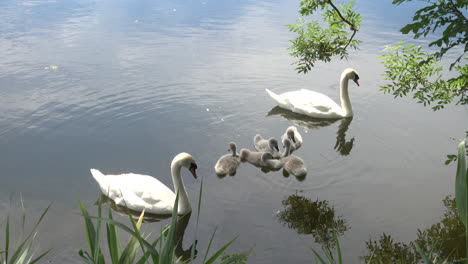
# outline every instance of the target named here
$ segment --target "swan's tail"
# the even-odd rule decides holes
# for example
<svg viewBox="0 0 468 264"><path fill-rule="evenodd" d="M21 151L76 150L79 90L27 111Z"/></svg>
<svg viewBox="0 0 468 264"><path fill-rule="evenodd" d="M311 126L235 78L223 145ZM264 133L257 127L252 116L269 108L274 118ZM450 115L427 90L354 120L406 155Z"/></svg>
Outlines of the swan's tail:
<svg viewBox="0 0 468 264"><path fill-rule="evenodd" d="M99 171L100 170L94 169L90 169L92 175L95 180L99 183L99 180L103 178L101 177L105 177L106 176Z"/></svg>
<svg viewBox="0 0 468 264"><path fill-rule="evenodd" d="M287 102L278 95L268 89L265 89L265 90L271 98L275 100L280 106L284 106L287 105Z"/></svg>

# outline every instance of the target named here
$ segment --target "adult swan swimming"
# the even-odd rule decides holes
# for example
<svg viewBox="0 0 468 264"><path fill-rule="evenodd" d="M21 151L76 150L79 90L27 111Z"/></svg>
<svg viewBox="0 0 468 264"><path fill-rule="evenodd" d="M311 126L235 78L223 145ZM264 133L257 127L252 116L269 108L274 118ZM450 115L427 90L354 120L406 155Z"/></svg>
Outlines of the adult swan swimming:
<svg viewBox="0 0 468 264"><path fill-rule="evenodd" d="M316 92L304 89L297 91L288 92L278 95L267 89L264 90L276 101L279 106L297 113L306 115L317 118L334 118L351 117L353 114L348 92L348 80L353 80L359 87L359 78L358 74L354 69L348 68L342 72L340 82L340 89L341 107L326 95Z"/></svg>
<svg viewBox="0 0 468 264"><path fill-rule="evenodd" d="M165 215L172 214L176 195L172 190L155 178L151 176L130 173L117 175L105 175L95 169L91 169L92 175L99 185L103 194L113 200L116 204L124 206L135 211L145 211L149 213ZM193 157L187 153L180 153L172 159L171 168L171 173L174 186L175 192L179 192L178 209L178 214L183 215L191 212L191 207L183 181L181 177L181 167L187 168L196 179L197 177L196 172L197 166Z"/></svg>

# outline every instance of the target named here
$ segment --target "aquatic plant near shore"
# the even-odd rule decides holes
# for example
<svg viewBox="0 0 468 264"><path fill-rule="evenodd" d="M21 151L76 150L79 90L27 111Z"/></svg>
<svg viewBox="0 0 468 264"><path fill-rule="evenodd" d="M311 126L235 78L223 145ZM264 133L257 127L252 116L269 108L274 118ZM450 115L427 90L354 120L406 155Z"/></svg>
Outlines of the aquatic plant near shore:
<svg viewBox="0 0 468 264"><path fill-rule="evenodd" d="M33 241L37 233L38 226L41 222L52 204L49 205L43 212L31 230L25 238L19 238L18 245L16 249L10 248L11 239L10 222L10 216L8 215L5 221L1 224L5 224L4 243L4 248L0 248L0 264L6 264L10 263L19 264L32 264L36 263L44 257L50 250L50 249L41 254L33 259L34 253L30 254L31 249ZM21 203L23 211L22 220L22 226L23 232L26 219L26 215L22 201Z"/></svg>
<svg viewBox="0 0 468 264"><path fill-rule="evenodd" d="M80 208L84 219L89 252L84 250L80 250L79 254L86 263L95 264L103 264L107 263L103 253L100 247L101 241L101 237L100 233L102 223L105 222L106 226L108 251L110 258L109 263L117 264L118 263L138 264L149 263L159 264L186 263L192 263L196 256L196 250L194 246L190 249L191 253L188 259L182 259L175 254L177 243L183 243L176 238L178 200L179 197L177 193L170 224L162 229L158 237L151 242L140 232L140 228L143 221L144 211L140 215L136 222L128 211L128 215L131 223L131 228L124 224L113 219L110 207L108 213L108 218L102 217L102 211L101 204L98 205L98 216L91 216L79 201ZM240 260L247 258L251 251L238 253L222 258L222 255L225 251L236 239L236 237L223 246L210 256L209 253L215 232L213 232L207 247L202 263L207 264L212 264L216 261L221 264L235 263ZM118 235L117 228L121 229L131 235L130 239L122 252L119 250L121 243ZM197 222L197 227L200 213L202 188L201 185L198 203ZM196 236L192 245L196 245L197 241ZM96 227L93 221L94 219L96 223Z"/></svg>

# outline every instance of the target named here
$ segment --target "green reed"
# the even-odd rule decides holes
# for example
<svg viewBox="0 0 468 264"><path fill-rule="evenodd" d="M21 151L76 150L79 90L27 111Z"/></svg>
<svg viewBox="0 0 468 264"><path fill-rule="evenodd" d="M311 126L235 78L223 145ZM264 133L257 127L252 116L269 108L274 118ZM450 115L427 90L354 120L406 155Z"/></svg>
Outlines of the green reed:
<svg viewBox="0 0 468 264"><path fill-rule="evenodd" d="M31 249L33 241L37 234L37 230L39 225L43 219L49 209L51 205L51 203L43 212L30 231L25 238L19 237L16 245L14 249L11 244L11 239L12 237L10 223L10 216L8 215L2 222L5 226L3 230L4 230L4 248L0 248L0 264L32 264L36 263L44 257L50 250L48 250L38 256L34 258L35 252L31 253ZM24 208L23 203L21 203L23 211L22 218L22 234L24 234L24 228L26 220L26 214Z"/></svg>
<svg viewBox="0 0 468 264"><path fill-rule="evenodd" d="M80 250L79 254L86 263L93 264L103 264L107 263L118 264L138 264L149 263L158 264L187 263L192 263L195 257L195 247L192 248L190 259L183 261L175 256L175 252L176 242L175 237L177 221L178 203L179 198L177 193L172 214L171 222L167 227L163 228L157 237L151 241L140 230L144 215L144 210L135 222L129 211L128 216L132 227L130 227L113 219L111 208L108 209L107 218L102 216L102 209L99 202L97 216L91 216L81 203L79 202L80 209L84 220L88 247L88 251ZM213 232L208 244L202 263L207 264L212 264L216 262L222 264L236 263L238 261L247 257L251 252L244 252L222 258L224 251L237 239L235 238L225 244L212 255L209 254L215 233ZM104 222L106 226L106 232L107 248L110 259L106 260L100 245L102 239L101 232L101 226ZM122 230L131 235L123 250L120 250L122 242L118 234L118 229ZM201 205L202 190L203 182L200 188L198 201L197 220L196 226L198 230L198 224ZM194 245L196 245L196 236L195 234Z"/></svg>

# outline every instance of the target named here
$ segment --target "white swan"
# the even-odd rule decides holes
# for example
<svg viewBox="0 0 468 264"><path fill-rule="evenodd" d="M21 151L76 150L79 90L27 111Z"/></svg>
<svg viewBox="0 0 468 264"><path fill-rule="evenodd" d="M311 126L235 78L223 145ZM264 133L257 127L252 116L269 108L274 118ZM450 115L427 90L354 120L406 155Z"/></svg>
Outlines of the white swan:
<svg viewBox="0 0 468 264"><path fill-rule="evenodd" d="M264 90L276 101L279 106L297 113L306 115L317 118L336 118L349 117L353 116L351 104L348 92L348 80L351 79L359 86L359 77L357 72L353 69L348 68L342 72L340 82L340 89L341 107L326 95L316 92L304 89L297 91L288 92L278 95L267 89Z"/></svg>
<svg viewBox="0 0 468 264"><path fill-rule="evenodd" d="M254 146L257 151L262 152L267 152L273 155L273 157L277 159L281 157L281 155L279 152L278 141L274 138L272 137L268 139L264 139L261 135L257 134L254 138Z"/></svg>
<svg viewBox="0 0 468 264"><path fill-rule="evenodd" d="M95 169L91 169L92 175L99 185L102 193L106 196L113 200L116 204L124 206L135 211L145 211L149 213L165 215L166 214L172 214L174 204L176 195L172 190L155 178L151 176L130 173L117 175L105 175ZM197 177L196 172L197 166L193 157L187 153L180 153L173 158L171 165L171 173L175 192L179 192L178 209L178 214L183 215L191 212L191 207L180 172L182 167L187 167L194 177Z"/></svg>
<svg viewBox="0 0 468 264"><path fill-rule="evenodd" d="M228 154L221 156L217 162L214 167L216 174L222 176L228 174L231 176L235 175L237 169L240 164L240 159L239 155L236 151L237 146L234 142L230 142L232 143L229 143L229 147L228 151L232 151L232 154Z"/></svg>
<svg viewBox="0 0 468 264"><path fill-rule="evenodd" d="M302 159L294 155L290 154L291 142L289 139L285 138L283 141L283 145L285 146L285 150L281 159L281 160L283 164L283 169L287 172L297 177L302 177L306 176L307 172L307 169Z"/></svg>
<svg viewBox="0 0 468 264"><path fill-rule="evenodd" d="M281 137L282 142L284 142L284 139L288 138L291 142L290 143L290 150L289 154L298 149L302 146L302 137L295 126L291 126L287 128L286 131Z"/></svg>

